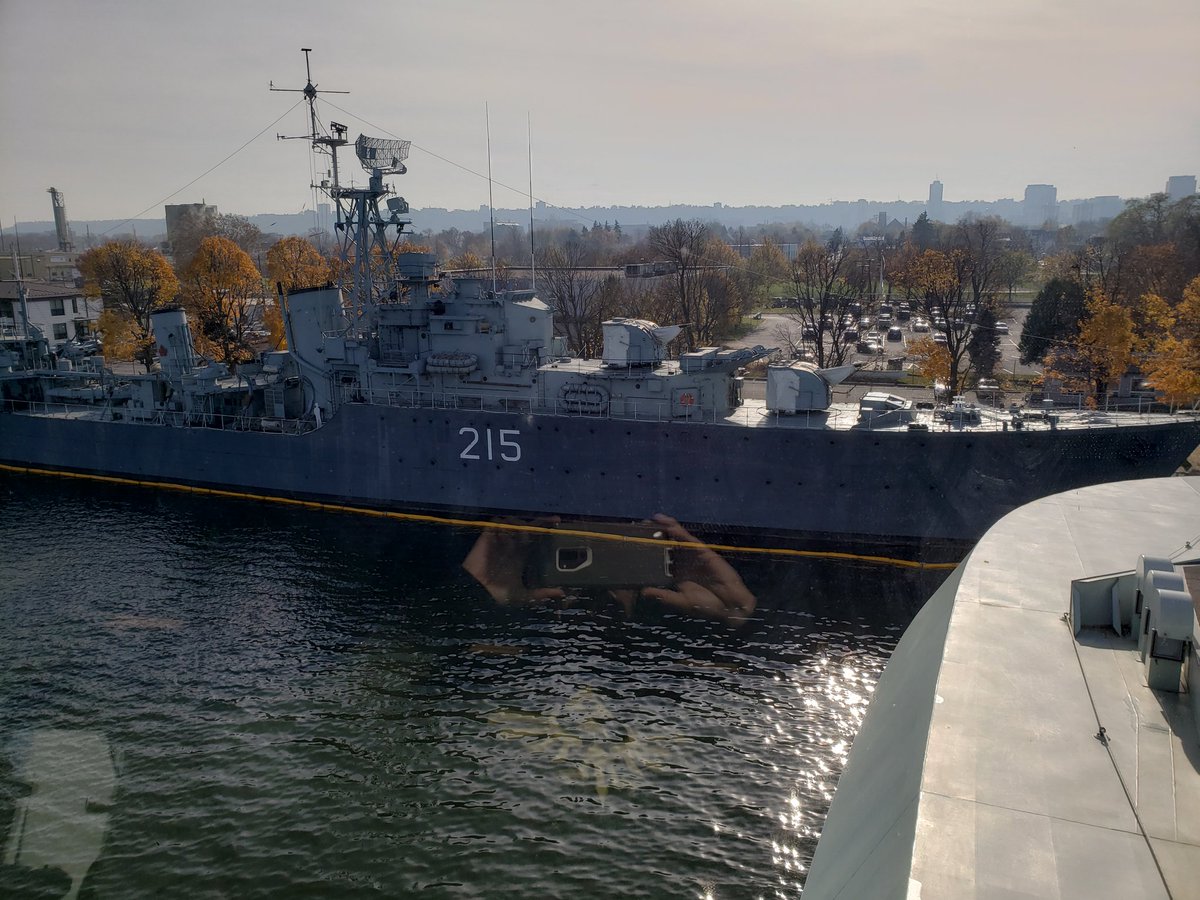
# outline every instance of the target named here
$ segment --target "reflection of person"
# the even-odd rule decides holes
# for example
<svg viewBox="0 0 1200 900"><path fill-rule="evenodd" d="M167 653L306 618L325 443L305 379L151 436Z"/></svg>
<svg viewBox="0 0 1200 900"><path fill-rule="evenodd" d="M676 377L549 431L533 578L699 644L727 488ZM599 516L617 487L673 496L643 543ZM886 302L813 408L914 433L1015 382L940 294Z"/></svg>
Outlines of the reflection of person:
<svg viewBox="0 0 1200 900"><path fill-rule="evenodd" d="M489 528L483 531L463 562L463 568L481 584L495 601L503 605L529 605L565 599L566 593L560 588L528 588L524 582L524 569L532 543L538 537L530 533ZM559 519L554 517L535 521L537 525L551 526L558 524Z"/></svg>
<svg viewBox="0 0 1200 900"><path fill-rule="evenodd" d="M660 513L652 519L661 529L661 536L676 543L673 548L672 587L644 586L637 590L615 589L605 592L631 616L639 596L653 600L684 615L718 621L736 629L744 624L756 609L756 599L730 564L689 532L675 518ZM476 579L496 602L507 605L534 605L568 600L567 592L561 587L531 586L526 583L526 565L538 535L487 528L476 541L463 563L464 569ZM556 526L560 519L540 519L536 525Z"/></svg>
<svg viewBox="0 0 1200 900"><path fill-rule="evenodd" d="M654 521L663 526L664 535L673 540L696 544L695 549L676 548L674 569L676 580L675 590L652 587L642 588L642 596L656 599L665 605L692 616L720 621L735 628L744 624L756 609L756 598L748 589L739 575L727 561L692 535L676 520L663 514L654 515Z"/></svg>

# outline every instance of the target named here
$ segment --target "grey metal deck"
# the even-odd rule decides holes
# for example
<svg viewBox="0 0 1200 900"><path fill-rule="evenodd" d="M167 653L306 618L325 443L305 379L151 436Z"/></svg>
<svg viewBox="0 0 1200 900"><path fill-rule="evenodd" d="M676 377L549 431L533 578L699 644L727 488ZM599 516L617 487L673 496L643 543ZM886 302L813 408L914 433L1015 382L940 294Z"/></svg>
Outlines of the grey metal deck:
<svg viewBox="0 0 1200 900"><path fill-rule="evenodd" d="M992 898L1200 897L1200 743L1197 693L1171 694L1148 689L1134 643L1110 630L1083 629L1077 641L1066 619L1072 579L1129 571L1141 553L1183 561L1200 557L1200 478L1173 478L1095 486L1036 501L1006 516L986 533L968 559L911 626L883 678L843 776L810 872L805 897ZM1188 664L1200 668L1194 647ZM1109 741L1096 738L1102 724Z"/></svg>

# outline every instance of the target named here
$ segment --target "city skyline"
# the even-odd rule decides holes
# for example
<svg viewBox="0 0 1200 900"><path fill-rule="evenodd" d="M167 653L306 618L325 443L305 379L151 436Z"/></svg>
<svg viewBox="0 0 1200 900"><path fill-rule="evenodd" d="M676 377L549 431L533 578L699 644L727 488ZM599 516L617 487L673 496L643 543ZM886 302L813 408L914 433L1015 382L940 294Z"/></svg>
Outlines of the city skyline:
<svg viewBox="0 0 1200 900"><path fill-rule="evenodd" d="M538 204L534 214L538 227L586 227L596 222L617 222L630 234L677 218L696 219L733 229L758 226L795 225L827 230L838 228L851 230L874 223L881 216L896 219L902 228L912 224L924 211L934 222L953 223L967 215L995 216L1019 228L1039 229L1046 225L1063 226L1108 221L1120 213L1128 199L1113 195L1045 200L1056 196L1055 185L1027 185L1025 199L1007 198L969 201L940 199L941 181L931 183L928 200L879 201L864 199L835 201L819 205L735 206L726 204L560 208ZM167 204L158 216L149 215L133 220L81 220L72 216L69 224L77 247L93 246L107 239L123 235L151 242L169 236L171 218L185 208L208 210L212 214L226 212L211 203ZM480 231L488 228L489 215L487 205L467 210L432 207L411 209L415 234L436 233L453 228L463 231ZM268 235L305 235L333 229L330 204L320 203L321 214L265 212L240 214ZM48 219L17 222L15 227L0 228L0 250L25 238L54 233L55 223ZM1172 202L1195 192L1196 176L1171 176L1163 192ZM524 233L528 214L526 209L495 207L494 214L498 225L515 226Z"/></svg>
<svg viewBox="0 0 1200 900"><path fill-rule="evenodd" d="M0 25L11 39L0 62L7 92L0 178L0 224L49 219L48 186L61 190L73 220L160 215L164 204L205 201L231 213L294 212L312 204L310 159L302 142L277 142L274 134L302 135L307 122L297 94L271 93L267 85L300 89L304 81L302 46L313 48L313 76L320 89L350 90L319 104L321 119L345 121L351 132L413 139L410 173L395 183L415 208L473 209L488 202L485 102L489 105L496 206L518 208L529 185L528 135L532 137L533 194L555 206L675 205L783 206L865 198L882 203L923 199L934 177L945 184L946 202L1020 197L1026 183L1055 184L1059 197L1144 196L1160 190L1168 177L1200 170L1200 120L1191 88L1200 81L1200 63L1190 48L1200 30L1200 8L1183 0L1154 0L1133 10L1112 3L1101 17L1079 0L1005 5L937 0L904 9L872 0L850 9L806 9L782 0L765 0L744 10L706 2L566 8L540 0L514 0L501 18L481 3L357 5L354 22L323 26L325 8L307 0L239 5L219 0L200 9L143 2L104 4L51 0L0 5ZM379 45L345 53L345 36L362 32L380 35Z"/></svg>

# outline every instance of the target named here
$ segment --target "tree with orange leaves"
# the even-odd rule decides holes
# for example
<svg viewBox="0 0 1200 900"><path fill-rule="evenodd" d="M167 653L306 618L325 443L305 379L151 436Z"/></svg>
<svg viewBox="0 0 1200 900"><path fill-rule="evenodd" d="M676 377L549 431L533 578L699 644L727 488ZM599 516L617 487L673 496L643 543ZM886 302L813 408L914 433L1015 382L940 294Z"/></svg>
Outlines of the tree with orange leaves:
<svg viewBox="0 0 1200 900"><path fill-rule="evenodd" d="M214 357L234 369L239 363L249 361L254 355L250 332L256 320L255 305L262 293L262 279L251 258L232 241L222 237L205 237L182 274L184 304L196 325L195 335L198 349L203 354Z"/></svg>
<svg viewBox="0 0 1200 900"><path fill-rule="evenodd" d="M1200 402L1200 275L1184 288L1182 300L1173 310L1169 310L1169 319L1162 334L1150 347L1142 367L1149 381L1171 405L1194 405Z"/></svg>

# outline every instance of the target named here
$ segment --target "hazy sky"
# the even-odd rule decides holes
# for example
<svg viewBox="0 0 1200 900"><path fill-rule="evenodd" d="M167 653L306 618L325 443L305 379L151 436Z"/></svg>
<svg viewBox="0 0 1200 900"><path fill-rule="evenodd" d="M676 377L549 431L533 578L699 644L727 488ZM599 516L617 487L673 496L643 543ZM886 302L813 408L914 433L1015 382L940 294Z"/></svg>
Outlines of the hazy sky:
<svg viewBox="0 0 1200 900"><path fill-rule="evenodd" d="M535 195L557 205L709 203L774 205L858 199L922 199L934 176L945 182L945 200L1019 198L1030 181L1055 183L1061 199L1106 194L1138 197L1162 189L1169 174L1200 174L1200 8L1198 0L855 0L719 0L395 0L344 4L309 0L0 0L0 112L0 224L50 217L49 185L62 191L73 220L161 215L161 203L208 201L227 213L295 212L312 203L307 146L273 137L307 130L301 107L288 111L299 95L268 92L268 85L303 87L303 46L313 48L314 81L351 94L330 95L321 115L373 135L413 139L410 173L396 184L414 207L474 208L487 201L487 182L459 168L487 172L484 103L490 103L493 171L497 181L527 189L526 115L531 119ZM497 186L497 206L523 206L525 198ZM194 184L187 185L262 130L262 136Z"/></svg>

